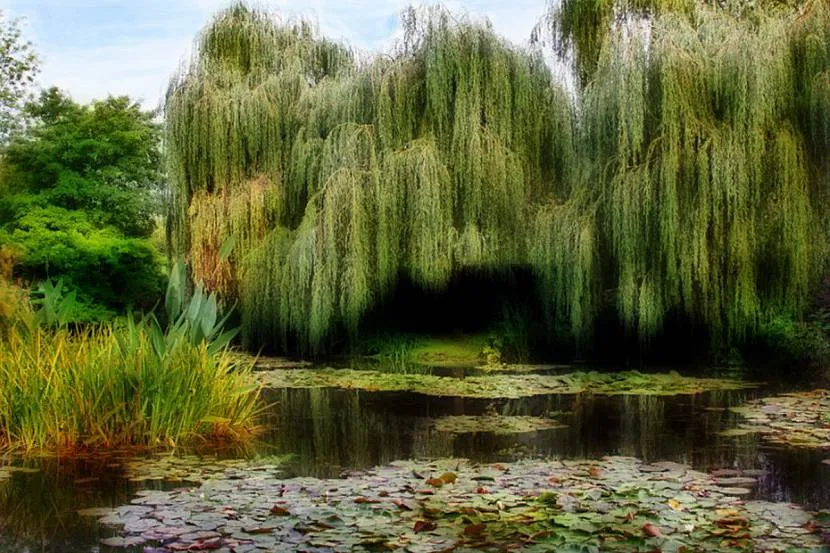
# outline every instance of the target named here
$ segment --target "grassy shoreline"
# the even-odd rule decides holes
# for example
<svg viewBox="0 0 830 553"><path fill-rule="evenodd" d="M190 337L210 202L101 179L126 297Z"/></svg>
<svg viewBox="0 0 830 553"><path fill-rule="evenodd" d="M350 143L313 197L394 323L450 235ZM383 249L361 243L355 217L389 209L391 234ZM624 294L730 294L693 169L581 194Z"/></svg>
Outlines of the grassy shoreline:
<svg viewBox="0 0 830 553"><path fill-rule="evenodd" d="M171 446L195 440L243 440L254 431L255 400L257 387L250 375L250 368L235 364L227 352L212 353L206 344L176 343L161 357L153 350L151 333L145 329L128 330L104 326L74 334L67 330L35 329L31 332L13 331L5 341L0 342L0 381L5 382L0 391L0 448L26 453L41 450L67 453L75 449L128 446Z"/></svg>
<svg viewBox="0 0 830 553"><path fill-rule="evenodd" d="M74 295L62 295L62 286L48 286L36 312L26 301L4 325L0 340L0 450L26 454L43 451L63 455L80 450L127 447L174 447L192 442L249 440L256 432L257 401L260 388L252 374L252 365L236 359L228 347L237 330L226 330L215 295L205 294L199 285L188 297L182 269L173 270L167 295L164 328L153 313L136 321L131 315L120 321L79 328L71 325L61 314L71 312Z"/></svg>

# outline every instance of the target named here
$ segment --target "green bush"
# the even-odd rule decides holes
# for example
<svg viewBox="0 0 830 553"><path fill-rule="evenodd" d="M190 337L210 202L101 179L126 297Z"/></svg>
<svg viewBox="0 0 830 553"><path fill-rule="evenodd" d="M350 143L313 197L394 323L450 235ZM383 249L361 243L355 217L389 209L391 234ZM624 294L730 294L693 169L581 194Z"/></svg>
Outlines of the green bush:
<svg viewBox="0 0 830 553"><path fill-rule="evenodd" d="M820 313L804 322L800 322L786 316L776 316L760 327L757 336L747 349L745 356L749 361L772 365L789 366L806 366L820 368L830 367L830 334L828 334L828 312Z"/></svg>
<svg viewBox="0 0 830 553"><path fill-rule="evenodd" d="M55 88L43 93L38 101L29 104L26 110L31 120L28 131L8 145L0 166L0 244L11 246L20 253L13 276L25 282L34 283L52 278L61 280L66 288L77 292L74 315L79 322L95 321L131 309L147 309L159 301L164 287L162 255L151 239L159 217L162 180L160 169L159 130L151 112L146 112L127 98L111 98L85 106L78 105Z"/></svg>
<svg viewBox="0 0 830 553"><path fill-rule="evenodd" d="M82 303L101 306L106 310L124 310L130 307L149 308L162 296L164 276L161 270L163 259L148 239L127 238L111 227L99 227L89 220L87 213L53 206L33 207L24 215L16 219L14 227L11 231L0 231L0 240L14 245L22 254L15 270L16 276L30 282L36 282L52 277L62 278L67 287L77 290Z"/></svg>

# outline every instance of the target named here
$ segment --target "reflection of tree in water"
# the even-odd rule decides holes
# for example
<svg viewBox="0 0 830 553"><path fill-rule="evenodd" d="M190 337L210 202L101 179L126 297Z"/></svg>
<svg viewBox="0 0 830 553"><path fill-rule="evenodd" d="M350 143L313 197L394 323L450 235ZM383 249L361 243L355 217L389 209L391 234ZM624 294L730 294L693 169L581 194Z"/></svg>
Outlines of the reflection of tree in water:
<svg viewBox="0 0 830 553"><path fill-rule="evenodd" d="M484 400L456 398L428 398L411 394L371 393L351 390L301 389L274 392L271 400L277 402L266 424L274 430L266 439L281 453L294 453L293 473L317 476L337 476L346 468L366 468L400 459L417 458L463 457L478 462L508 461L526 457L543 457L588 459L611 455L635 456L649 462L665 460L688 464L704 471L716 468L761 469L769 471L759 488L762 495L800 502L800 498L821 497L830 489L830 466L815 463L797 462L797 456L783 451L772 468L769 450L757 435L722 436L718 433L737 424L738 420L727 408L741 404L755 392L720 392L683 396L626 396L558 395L506 400ZM480 432L454 434L434 429L433 420L444 415L484 415L550 417L568 425L564 428L508 435ZM775 467L792 466L790 474Z"/></svg>
<svg viewBox="0 0 830 553"><path fill-rule="evenodd" d="M364 393L353 391L322 389L304 389L300 390L282 390L274 392L275 407L269 411L267 425L273 431L264 438L274 445L280 453L290 453L296 456L294 467L304 474L316 476L336 476L344 469L368 467L409 456L409 448L404 446L412 432L412 427L407 428L403 421L393 413L364 407Z"/></svg>
<svg viewBox="0 0 830 553"><path fill-rule="evenodd" d="M29 474L14 474L10 480L0 481L0 553L22 553L76 551L92 551L97 549L99 538L111 535L112 530L98 527L94 518L79 517L77 510L86 508L107 506L114 507L128 503L135 487L119 477L117 470L106 466L110 461L60 461L51 459L39 463L40 472Z"/></svg>
<svg viewBox="0 0 830 553"><path fill-rule="evenodd" d="M660 453L660 447L666 424L663 399L655 396L624 396L621 411L619 453L623 455L652 459Z"/></svg>

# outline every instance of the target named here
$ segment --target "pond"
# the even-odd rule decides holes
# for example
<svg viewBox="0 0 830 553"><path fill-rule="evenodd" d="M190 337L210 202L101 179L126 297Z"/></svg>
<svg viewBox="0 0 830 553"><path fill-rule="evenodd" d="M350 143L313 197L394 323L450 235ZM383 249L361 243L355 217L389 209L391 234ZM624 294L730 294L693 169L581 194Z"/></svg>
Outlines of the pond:
<svg viewBox="0 0 830 553"><path fill-rule="evenodd" d="M246 481L245 467L267 467L283 490L286 482L314 482L318 479L339 479L364 469L363 478L378 477L371 469L410 459L427 467L430 460L453 459L454 474L464 475L467 466L498 467L533 473L548 460L594 460L588 469L614 472L623 462L621 477L631 478L630 458L636 458L641 471L650 463L671 462L722 477L722 485L737 484L741 502L763 501L798 504L812 511L830 509L830 469L820 448L794 448L768 440L760 433L728 432L741 426L742 415L729 409L783 390L780 385L676 395L602 395L589 393L543 394L513 399L436 397L408 392L326 388L272 388L263 393L263 432L257 443L248 450L190 451L177 457L150 455L144 463L125 453L66 460L44 458L10 463L17 468L0 469L0 552L64 551L68 552L125 551L102 543L101 539L122 536L118 528L99 522L92 509L146 504L140 498L169 497L153 493L180 489L193 490L210 475L238 471L234 480ZM436 370L436 374L458 378L470 375L469 370ZM137 542L126 551L154 551L152 547ZM206 541L191 549L216 549L221 545ZM406 473L418 474L421 465L407 465ZM409 551L430 551L413 542ZM391 480L404 478L399 473L383 475ZM237 550L225 542L223 551ZM224 509L236 508L230 499Z"/></svg>

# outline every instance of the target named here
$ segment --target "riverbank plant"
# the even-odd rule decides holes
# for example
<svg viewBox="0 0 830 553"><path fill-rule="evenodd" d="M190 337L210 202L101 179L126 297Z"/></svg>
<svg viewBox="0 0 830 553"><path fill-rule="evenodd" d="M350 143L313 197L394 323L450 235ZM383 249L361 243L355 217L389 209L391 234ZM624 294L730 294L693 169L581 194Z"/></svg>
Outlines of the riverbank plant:
<svg viewBox="0 0 830 553"><path fill-rule="evenodd" d="M247 367L233 360L227 346L236 331L222 331L225 320L220 317L216 297L197 290L184 302L181 276L172 279L167 304L169 321L164 329L152 314L136 321L131 317L115 322L78 328L63 323L59 309L47 316L35 311L28 322L10 325L0 343L0 438L1 448L29 452L40 450L61 453L90 448L175 446L187 442L218 440L243 440L253 434L258 392ZM61 302L48 296L54 289L47 293L46 303L60 306Z"/></svg>

